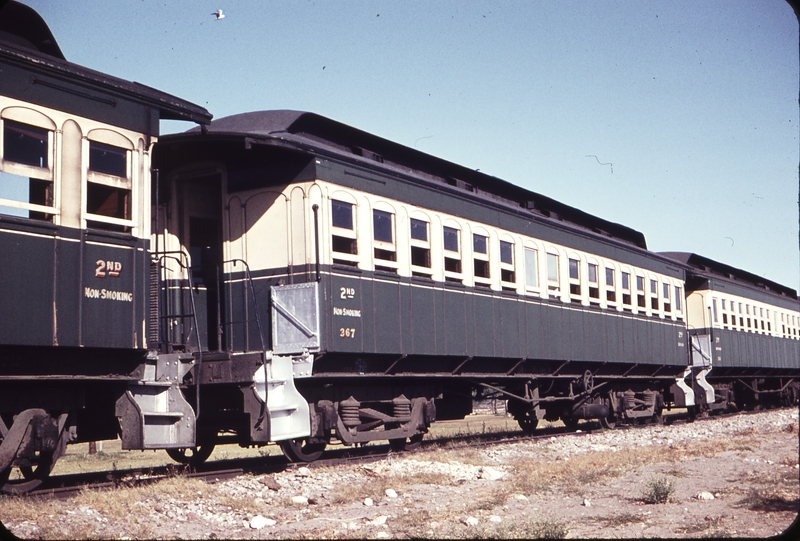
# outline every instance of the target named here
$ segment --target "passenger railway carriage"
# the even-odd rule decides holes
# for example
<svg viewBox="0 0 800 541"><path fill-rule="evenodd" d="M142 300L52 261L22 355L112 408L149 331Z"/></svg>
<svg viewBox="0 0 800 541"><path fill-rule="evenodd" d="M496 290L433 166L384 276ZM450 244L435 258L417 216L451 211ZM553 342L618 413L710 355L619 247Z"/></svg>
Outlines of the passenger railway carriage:
<svg viewBox="0 0 800 541"><path fill-rule="evenodd" d="M0 7L0 491L21 492L39 486L69 443L120 438L124 449L165 449L178 462L200 463L217 444L262 445L276 441L293 460L313 460L331 440L350 445L385 439L396 449L416 446L433 420L465 417L476 397L502 397L523 430L532 431L542 418L574 426L580 419L597 419L605 426L659 417L664 408L685 407L690 415L724 409L798 403L800 306L795 291L694 254L649 252L642 233L585 213L551 199L311 113L281 110L247 113L213 121L205 109L166 94L67 62L42 19L27 7L9 1ZM188 120L201 126L185 133L158 137L160 119Z"/></svg>
<svg viewBox="0 0 800 541"><path fill-rule="evenodd" d="M474 390L510 398L509 408L527 430L540 419L601 418L604 422L659 414L664 405L692 403L692 391L684 381L688 357L684 295L685 266L647 250L642 234L477 172L432 157L308 112L270 111L237 115L212 122L206 129L163 137L153 157L159 172L158 249L167 254L189 254L182 272L175 258L165 265L162 312L174 314L188 307L180 285L191 281L201 292L195 307L201 333L195 333L184 314L170 322L171 328L183 328L168 347L204 348L201 391L202 417L216 429L223 419L209 420L217 412L229 416L230 431L243 435L232 410L214 403L240 394L220 390L232 381L214 376L248 364L235 360L264 349L272 356L269 365L283 375L268 374L267 404L278 395L268 416L281 416L262 438L278 441L277 422L303 437L288 452L296 457L320 448L332 436L348 444L386 438L400 446L423 432L432 419L461 417L470 411ZM241 372L243 386L263 372L252 364ZM249 426L270 427L255 414L251 408ZM289 365L301 396L289 393Z"/></svg>
<svg viewBox="0 0 800 541"><path fill-rule="evenodd" d="M789 405L797 403L799 387L797 378L800 365L800 308L796 291L766 279L695 254L683 253L664 253L689 266L687 281L687 313L692 352L690 360L694 376L699 411L744 408L748 409L761 405Z"/></svg>
<svg viewBox="0 0 800 541"><path fill-rule="evenodd" d="M119 430L114 404L129 386L141 381L144 370L149 321L150 153L156 141L160 118L207 122L211 117L204 109L153 89L106 75L67 62L43 20L30 8L10 1L0 6L0 442L0 487L15 467L25 475L13 487L21 491L48 473L67 442L116 438Z"/></svg>

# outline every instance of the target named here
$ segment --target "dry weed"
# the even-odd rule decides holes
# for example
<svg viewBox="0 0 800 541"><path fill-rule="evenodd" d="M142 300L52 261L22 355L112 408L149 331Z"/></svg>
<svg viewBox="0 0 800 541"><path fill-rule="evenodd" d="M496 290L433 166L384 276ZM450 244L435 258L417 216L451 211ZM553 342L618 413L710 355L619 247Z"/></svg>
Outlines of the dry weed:
<svg viewBox="0 0 800 541"><path fill-rule="evenodd" d="M685 535L688 534L695 534L703 532L707 532L704 537L710 537L713 533L713 537L721 537L725 530L719 531L722 529L724 516L706 516L702 522L699 521L692 524L685 528L676 531L676 533Z"/></svg>
<svg viewBox="0 0 800 541"><path fill-rule="evenodd" d="M751 489L747 496L736 504L741 507L745 507L752 511L770 512L791 511L796 512L800 511L800 502L796 490L788 490L780 488L762 490L756 489Z"/></svg>
<svg viewBox="0 0 800 541"><path fill-rule="evenodd" d="M641 498L644 503L651 504L663 504L668 502L673 499L675 488L675 481L664 477L658 476L651 478L647 481Z"/></svg>
<svg viewBox="0 0 800 541"><path fill-rule="evenodd" d="M435 459L437 462L448 463L452 462L480 466L486 464L486 459L483 453L478 449L473 447L457 449L449 448L446 446L439 449L435 454ZM420 455L420 460L425 460L424 455Z"/></svg>
<svg viewBox="0 0 800 541"><path fill-rule="evenodd" d="M631 513L622 513L606 517L600 518L600 521L607 527L619 527L631 524L639 524L645 521L646 517L643 515Z"/></svg>
<svg viewBox="0 0 800 541"><path fill-rule="evenodd" d="M569 461L552 461L532 462L526 459L518 459L513 462L514 474L510 480L512 491L530 494L548 490L558 490L574 494L580 493L586 484L596 483L611 477L620 477L637 466L665 459L665 453L660 449L641 449L629 450L613 451L572 456Z"/></svg>
<svg viewBox="0 0 800 541"><path fill-rule="evenodd" d="M467 508L467 512L480 510L491 511L505 504L509 494L505 488L488 491L483 491L477 494L472 495L471 501Z"/></svg>

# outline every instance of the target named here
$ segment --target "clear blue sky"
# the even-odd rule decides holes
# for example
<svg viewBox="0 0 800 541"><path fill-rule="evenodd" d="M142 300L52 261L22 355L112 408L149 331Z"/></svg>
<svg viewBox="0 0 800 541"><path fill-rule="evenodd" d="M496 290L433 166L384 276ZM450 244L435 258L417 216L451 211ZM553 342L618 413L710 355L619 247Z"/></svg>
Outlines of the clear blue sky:
<svg viewBox="0 0 800 541"><path fill-rule="evenodd" d="M644 233L650 250L695 252L800 290L800 258L798 247L798 21L784 0L648 1L525 1L191 0L63 1L27 0L45 18L69 61L163 90L206 107L216 117L259 109L291 109L312 111L434 155L504 179ZM171 123L165 131L187 130L190 126ZM218 21L210 13L221 8L227 17Z"/></svg>

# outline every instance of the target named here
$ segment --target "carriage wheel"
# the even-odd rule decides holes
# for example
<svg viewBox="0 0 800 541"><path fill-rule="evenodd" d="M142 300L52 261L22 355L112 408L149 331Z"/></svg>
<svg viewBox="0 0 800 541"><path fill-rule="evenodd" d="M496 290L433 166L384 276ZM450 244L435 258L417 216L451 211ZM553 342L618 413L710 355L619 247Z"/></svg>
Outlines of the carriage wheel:
<svg viewBox="0 0 800 541"><path fill-rule="evenodd" d="M538 425L538 419L530 417L523 417L516 420L524 433L528 434L532 434Z"/></svg>
<svg viewBox="0 0 800 541"><path fill-rule="evenodd" d="M608 429L610 430L615 428L617 424L617 420L615 415L609 413L609 417L600 418L599 421L601 425L604 429Z"/></svg>
<svg viewBox="0 0 800 541"><path fill-rule="evenodd" d="M609 414L607 417L598 419L602 428L607 429L614 429L617 424L617 417L612 407L612 402L611 398L607 397L603 399L603 404L607 406L609 410Z"/></svg>
<svg viewBox="0 0 800 541"><path fill-rule="evenodd" d="M18 468L22 476L22 479L9 479L12 468L7 468L4 472L0 472L0 492L11 494L22 494L36 489L49 477L54 467L57 460L63 453L63 452L40 452L33 462Z"/></svg>
<svg viewBox="0 0 800 541"><path fill-rule="evenodd" d="M318 443L307 443L307 439L304 438L300 439L296 439L281 441L279 445L285 456L292 462L312 462L318 459L322 454L326 446L326 442Z"/></svg>
<svg viewBox="0 0 800 541"><path fill-rule="evenodd" d="M166 452L173 460L181 464L196 466L206 461L210 457L216 445L212 443L202 444L196 447L190 448L167 449Z"/></svg>
<svg viewBox="0 0 800 541"><path fill-rule="evenodd" d="M53 468L55 463L52 453L40 453L40 454L35 464L20 466L19 467L20 472L26 481L32 481L36 480L43 481L48 477Z"/></svg>
<svg viewBox="0 0 800 541"><path fill-rule="evenodd" d="M572 416L566 415L560 418L563 423L568 430L574 430L578 428L579 419Z"/></svg>

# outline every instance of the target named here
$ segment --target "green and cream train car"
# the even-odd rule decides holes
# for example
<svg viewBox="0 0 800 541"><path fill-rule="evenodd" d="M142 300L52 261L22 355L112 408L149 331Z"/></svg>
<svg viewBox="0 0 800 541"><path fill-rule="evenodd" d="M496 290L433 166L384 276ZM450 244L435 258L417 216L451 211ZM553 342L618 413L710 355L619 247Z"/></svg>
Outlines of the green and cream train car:
<svg viewBox="0 0 800 541"><path fill-rule="evenodd" d="M539 419L561 419L570 425L591 417L606 422L658 415L663 407L693 405L692 390L685 382L688 354L685 317L685 266L647 250L643 234L494 178L308 112L268 111L236 115L214 121L208 127L162 138L153 157L159 172L156 250L163 253L162 314L174 315L162 327L170 347L203 350L202 375L198 377L207 448L223 428L238 443L282 440L289 456L310 457L333 438L348 444L384 439L402 446L421 437L431 420L460 417L470 412L474 394L503 396L522 427L531 430ZM185 288L191 281L196 303L190 307Z"/></svg>
<svg viewBox="0 0 800 541"><path fill-rule="evenodd" d="M147 360L152 325L149 308L151 151L158 138L161 118L206 123L212 117L205 109L162 92L67 62L44 21L33 9L13 1L0 3L0 490L20 492L41 484L68 443L115 439L121 430L116 409L119 400L149 392L149 399L167 393L177 402L183 402L178 385L146 384L155 379L155 357ZM138 423L123 424L122 433L134 448L183 446L194 441L194 417L187 403L180 425L183 438L168 433L176 428L177 412L150 410L149 418L159 427L143 436Z"/></svg>
<svg viewBox="0 0 800 541"><path fill-rule="evenodd" d="M689 267L686 284L687 296L686 300L688 332L691 339L691 363L699 411L795 404L800 396L800 387L797 379L800 368L800 302L795 290L739 269L690 253L665 253Z"/></svg>

